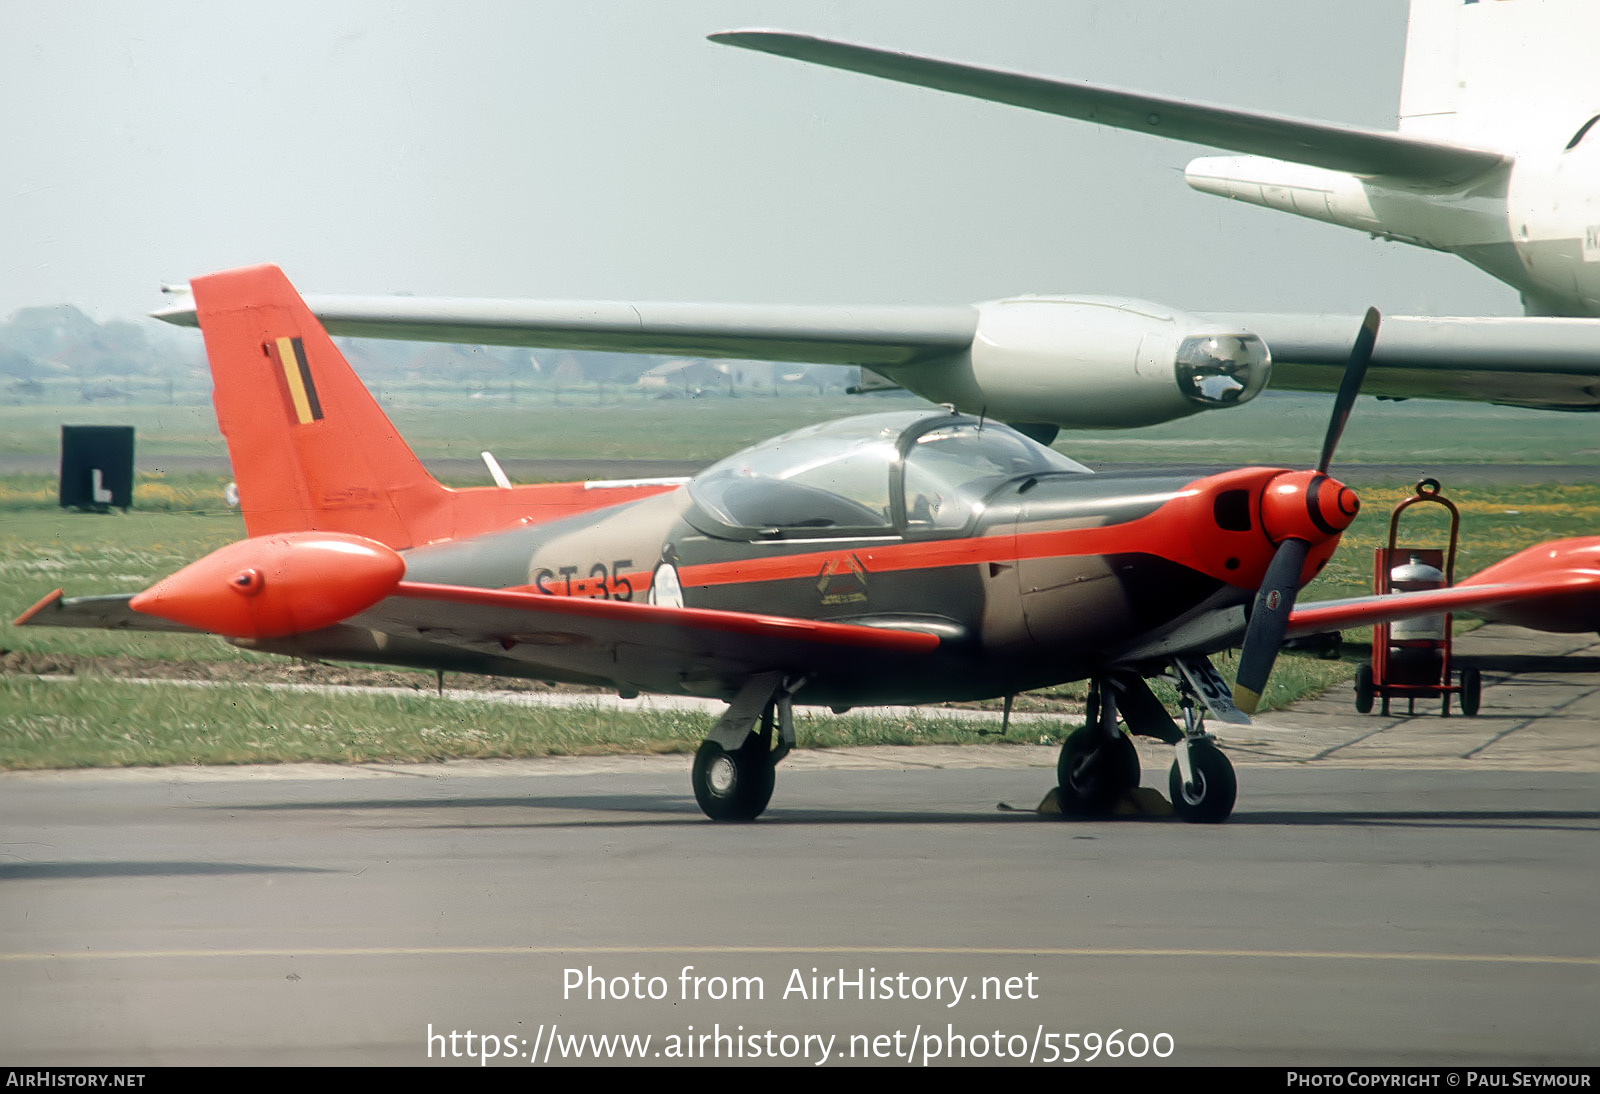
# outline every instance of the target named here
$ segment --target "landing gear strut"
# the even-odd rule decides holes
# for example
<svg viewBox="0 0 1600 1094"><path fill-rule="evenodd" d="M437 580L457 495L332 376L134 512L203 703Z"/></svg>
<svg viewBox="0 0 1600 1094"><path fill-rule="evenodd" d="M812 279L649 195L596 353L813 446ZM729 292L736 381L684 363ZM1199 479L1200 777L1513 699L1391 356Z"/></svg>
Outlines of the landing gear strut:
<svg viewBox="0 0 1600 1094"><path fill-rule="evenodd" d="M1169 792L1176 814L1184 820L1200 823L1217 823L1227 819L1236 801L1237 781L1231 762L1216 746L1214 737L1206 731L1192 689L1184 686L1179 690L1184 719L1184 739L1176 745L1176 757L1169 773Z"/></svg>
<svg viewBox="0 0 1600 1094"><path fill-rule="evenodd" d="M1138 786L1140 777L1139 759L1131 739L1119 729L1114 691L1100 680L1091 679L1088 699L1086 725L1073 733L1064 741L1058 758L1058 804L1065 815L1102 815L1110 813L1124 794Z"/></svg>
<svg viewBox="0 0 1600 1094"><path fill-rule="evenodd" d="M720 821L752 821L767 807L774 787L776 764L794 747L795 739L792 712L792 695L799 685L788 685L778 673L769 673L748 680L696 752L691 781L696 801L708 818Z"/></svg>

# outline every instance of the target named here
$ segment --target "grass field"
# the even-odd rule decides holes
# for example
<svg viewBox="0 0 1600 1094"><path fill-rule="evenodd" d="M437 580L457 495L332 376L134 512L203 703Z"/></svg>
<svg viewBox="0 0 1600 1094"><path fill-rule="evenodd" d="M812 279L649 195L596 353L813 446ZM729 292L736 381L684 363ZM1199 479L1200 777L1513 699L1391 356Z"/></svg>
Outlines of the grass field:
<svg viewBox="0 0 1600 1094"><path fill-rule="evenodd" d="M145 475L130 514L67 514L56 508L54 477L35 473L0 480L0 645L7 668L0 680L0 767L289 760L411 759L693 748L705 730L703 717L529 711L417 696L299 696L244 687L200 689L88 679L78 684L40 683L27 674L43 658L126 674L126 664L285 665L209 638L11 627L9 620L55 587L74 595L134 591L243 534L240 518L223 506L221 475ZM561 405L529 395L515 407L457 397L426 408L396 397L390 412L423 457L471 456L487 446L503 459L546 457L710 459L797 424L906 403L831 397L744 398L659 402L612 393L565 393ZM1596 462L1593 418L1463 405L1366 402L1359 406L1339 458L1438 465L1448 488L1448 462ZM1147 430L1068 435L1058 446L1085 459L1305 465L1315 457L1328 401L1313 397L1285 397ZM1458 577L1543 539L1592 533L1600 526L1600 485L1486 486L1452 491L1465 520ZM0 453L52 453L62 424L131 423L140 428L140 452L222 456L209 407L0 408ZM1387 536L1387 513L1411 483L1363 488L1364 509L1334 561L1305 594L1308 601L1369 592L1372 548ZM822 743L977 739L969 726L942 722L936 714L908 721L861 719ZM1354 666L1285 657L1267 699L1278 704L1348 677ZM1019 701L1019 709L1070 709L1082 688L1069 686ZM1442 541L1424 506L1402 542Z"/></svg>

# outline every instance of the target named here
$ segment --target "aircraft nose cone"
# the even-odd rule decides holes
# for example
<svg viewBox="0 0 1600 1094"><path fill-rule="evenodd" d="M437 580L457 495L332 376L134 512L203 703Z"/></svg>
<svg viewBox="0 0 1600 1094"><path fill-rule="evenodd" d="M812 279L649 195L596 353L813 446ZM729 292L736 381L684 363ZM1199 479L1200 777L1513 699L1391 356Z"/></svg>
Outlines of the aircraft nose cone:
<svg viewBox="0 0 1600 1094"><path fill-rule="evenodd" d="M1331 479L1325 479L1308 503L1315 504L1324 524L1339 532L1347 528L1359 512L1360 502L1355 492L1343 484Z"/></svg>
<svg viewBox="0 0 1600 1094"><path fill-rule="evenodd" d="M134 610L230 638L272 638L321 629L361 612L386 597L406 571L403 559L387 546L363 537L336 533L310 532L255 538L228 545L160 581L129 601Z"/></svg>
<svg viewBox="0 0 1600 1094"><path fill-rule="evenodd" d="M1360 509L1359 498L1351 488L1324 474L1306 471L1285 473L1274 477L1262 496L1262 517L1264 530L1275 544L1289 537L1315 543L1337 535L1349 527Z"/></svg>

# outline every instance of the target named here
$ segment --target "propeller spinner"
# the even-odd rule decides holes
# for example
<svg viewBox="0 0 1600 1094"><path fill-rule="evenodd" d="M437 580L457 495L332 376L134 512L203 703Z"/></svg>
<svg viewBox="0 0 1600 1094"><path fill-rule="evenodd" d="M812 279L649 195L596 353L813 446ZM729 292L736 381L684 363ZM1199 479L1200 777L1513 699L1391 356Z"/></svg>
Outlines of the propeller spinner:
<svg viewBox="0 0 1600 1094"><path fill-rule="evenodd" d="M1247 714L1256 710L1283 641L1301 581L1302 571L1313 543L1343 533L1359 510L1359 500L1350 488L1326 475L1371 360L1380 320L1378 310L1370 308L1354 343L1334 404L1316 471L1286 473L1275 478L1262 499L1263 528L1278 546L1257 593L1242 646L1233 697L1234 704Z"/></svg>

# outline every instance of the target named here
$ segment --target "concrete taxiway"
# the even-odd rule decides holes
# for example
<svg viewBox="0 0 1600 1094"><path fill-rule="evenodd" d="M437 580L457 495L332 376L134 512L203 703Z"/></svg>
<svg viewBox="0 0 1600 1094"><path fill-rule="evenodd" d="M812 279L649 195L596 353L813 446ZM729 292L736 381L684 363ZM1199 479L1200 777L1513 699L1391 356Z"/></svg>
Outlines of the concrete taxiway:
<svg viewBox="0 0 1600 1094"><path fill-rule="evenodd" d="M770 811L755 825L717 825L702 819L689 793L686 757L599 758L354 768L307 767L14 774L0 780L0 1064L473 1063L492 1048L495 1063L618 1062L863 1063L1080 1063L1172 1063L1341 1064L1599 1064L1600 867L1600 652L1591 640L1485 628L1457 644L1486 670L1481 717L1361 717L1338 695L1223 733L1240 770L1240 806L1225 826L1139 818L1068 822L1027 812L1053 784L1054 751L1021 746L798 753L784 763ZM1142 747L1146 786L1165 788L1166 752Z"/></svg>

